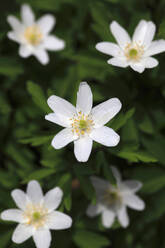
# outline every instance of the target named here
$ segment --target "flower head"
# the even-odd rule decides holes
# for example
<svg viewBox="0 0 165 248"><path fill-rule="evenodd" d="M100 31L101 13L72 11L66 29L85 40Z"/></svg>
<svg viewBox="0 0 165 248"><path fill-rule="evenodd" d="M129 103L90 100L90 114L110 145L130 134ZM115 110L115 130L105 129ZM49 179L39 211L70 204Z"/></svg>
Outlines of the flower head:
<svg viewBox="0 0 165 248"><path fill-rule="evenodd" d="M141 20L135 30L132 40L126 30L119 25L115 20L110 25L110 29L116 40L118 44L116 44L109 42L101 42L96 45L96 49L106 54L113 56L113 58L109 59L107 62L112 65L124 68L130 66L134 70L141 73L147 68L152 68L158 66L158 61L151 56L165 51L165 40L161 40L153 41L154 36L156 28L154 23L150 21Z"/></svg>
<svg viewBox="0 0 165 248"><path fill-rule="evenodd" d="M112 171L116 179L117 183L116 185L112 185L107 181L97 177L91 177L91 180L94 187L96 191L96 195L97 199L96 205L89 205L88 209L87 210L87 215L91 217L93 217L100 214L102 215L102 223L104 227L111 227L114 221L115 221L115 217L117 217L121 225L121 226L126 227L129 225L129 219L128 217L126 208L127 206L133 209L138 210L142 210L146 207L145 206L144 202L136 195L136 192L142 187L142 183L138 181L134 180L130 180L122 181L121 176L118 170L114 167L112 167Z"/></svg>
<svg viewBox="0 0 165 248"><path fill-rule="evenodd" d="M45 65L49 62L48 52L45 50L56 51L63 49L65 45L64 41L60 39L53 35L49 34L55 24L55 19L52 15L48 14L42 17L37 21L36 21L33 13L32 10L29 5L25 4L21 6L21 15L22 21L20 22L16 17L12 16L8 16L8 18L7 19L13 30L9 32L8 33L8 38L15 41L20 44L19 53L20 56L26 58L30 56L30 55L34 55L41 63Z"/></svg>
<svg viewBox="0 0 165 248"><path fill-rule="evenodd" d="M12 209L6 210L1 213L1 219L5 220L14 221L19 223L14 232L12 237L12 241L18 244L23 242L32 237L34 241L37 248L49 248L51 241L51 234L49 229L55 230L68 229L72 224L72 219L67 215L55 210L57 209L61 202L63 194L62 190L58 187L55 188L47 192L44 197L41 187L37 181L30 181L27 187L27 191L26 195L22 190L17 189L12 191L11 195L19 209Z"/></svg>
<svg viewBox="0 0 165 248"><path fill-rule="evenodd" d="M76 108L70 103L63 99L59 97L54 95L48 98L48 103L49 107L55 112L45 116L45 119L65 127L62 131L57 134L52 141L52 145L55 149L59 149L74 141L74 152L76 157L78 161L83 162L87 161L91 153L93 140L106 146L116 146L119 142L120 138L118 134L108 127L104 126L110 120L120 111L121 107L121 103L118 98L113 98L106 101L93 108L92 109L93 98L91 90L89 86L86 82L82 82L79 87L79 90L77 94L77 101Z"/></svg>

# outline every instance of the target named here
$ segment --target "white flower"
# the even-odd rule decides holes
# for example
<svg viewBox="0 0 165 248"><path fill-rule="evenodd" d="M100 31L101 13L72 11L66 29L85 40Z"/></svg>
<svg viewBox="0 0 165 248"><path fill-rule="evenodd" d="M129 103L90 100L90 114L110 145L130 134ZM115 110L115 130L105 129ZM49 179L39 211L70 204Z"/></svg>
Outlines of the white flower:
<svg viewBox="0 0 165 248"><path fill-rule="evenodd" d="M64 41L60 39L53 35L49 34L55 24L55 19L52 15L48 14L42 17L37 21L36 22L35 17L29 5L25 4L21 6L21 14L22 22L19 21L16 17L12 16L8 16L8 18L7 19L13 30L13 31L8 32L8 38L15 41L20 44L19 51L19 55L22 57L26 58L30 56L30 55L34 55L43 65L48 64L49 60L48 54L46 50L55 51L63 49L65 45Z"/></svg>
<svg viewBox="0 0 165 248"><path fill-rule="evenodd" d="M115 132L111 128L104 126L110 120L118 113L121 108L121 103L118 98L113 98L106 101L100 104L92 109L93 98L91 90L89 86L86 82L81 82L79 88L77 95L77 101L76 108L69 102L59 97L54 95L48 98L48 103L49 107L55 112L45 116L45 119L60 125L66 128L57 134L52 141L52 145L55 149L59 149L65 146L70 142L74 141L74 153L78 161L83 162L87 161L91 153L93 140L104 145L109 147L118 145L120 139L119 135Z"/></svg>
<svg viewBox="0 0 165 248"><path fill-rule="evenodd" d="M96 45L96 49L106 54L113 56L113 58L109 59L107 62L112 65L124 68L130 66L134 70L141 73L147 68L152 68L158 66L158 61L154 58L150 56L154 55L165 51L165 40L161 40L153 41L154 36L156 28L155 24L150 21L141 20L135 30L132 40L129 35L124 28L123 28L114 20L110 25L110 29L116 40L118 44L116 44L109 42L101 42Z"/></svg>
<svg viewBox="0 0 165 248"><path fill-rule="evenodd" d="M14 221L19 223L14 232L12 237L12 241L18 244L22 243L28 239L32 236L34 241L37 248L49 248L51 241L51 234L49 229L56 230L66 229L70 227L72 223L72 219L67 215L58 211L55 211L60 204L62 199L63 193L61 189L57 187L47 192L44 197L41 187L37 181L29 181L27 188L27 195L21 190L17 189L12 191L11 195L19 209L12 209L6 210L1 213L1 218L4 220Z"/></svg>
<svg viewBox="0 0 165 248"><path fill-rule="evenodd" d="M134 180L130 180L122 181L118 170L114 167L112 167L112 171L117 182L116 186L112 185L107 181L97 177L91 177L91 180L94 187L96 191L96 196L97 200L96 205L89 205L88 209L87 210L87 215L91 217L93 217L99 214L103 215L102 216L102 222L103 226L107 228L112 226L113 223L115 219L115 217L117 217L121 225L121 226L126 227L129 225L129 219L128 217L126 208L127 206L133 209L138 210L142 210L146 207L144 203L135 193L142 187L142 183L138 181Z"/></svg>

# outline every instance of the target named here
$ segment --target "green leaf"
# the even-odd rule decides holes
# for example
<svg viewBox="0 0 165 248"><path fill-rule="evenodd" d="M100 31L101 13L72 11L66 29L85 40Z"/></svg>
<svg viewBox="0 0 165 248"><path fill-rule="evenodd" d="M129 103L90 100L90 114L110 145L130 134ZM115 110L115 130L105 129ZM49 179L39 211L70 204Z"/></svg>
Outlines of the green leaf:
<svg viewBox="0 0 165 248"><path fill-rule="evenodd" d="M79 168L78 170L75 166L74 169L74 171L80 183L80 186L82 190L86 197L94 203L96 199L95 192L95 191L92 184L91 183L90 179L86 176L85 176L79 172Z"/></svg>
<svg viewBox="0 0 165 248"><path fill-rule="evenodd" d="M136 168L132 169L133 173L132 177L142 182L143 184L143 188L142 186L141 192L148 194L151 194L156 192L160 190L164 187L165 187L165 175L164 170L160 168L155 165L153 167L152 165L149 169L143 166Z"/></svg>
<svg viewBox="0 0 165 248"><path fill-rule="evenodd" d="M148 134L153 134L154 132L154 128L150 118L146 115L145 115L143 119L140 123L139 126L140 130Z"/></svg>
<svg viewBox="0 0 165 248"><path fill-rule="evenodd" d="M152 138L152 139L143 138L142 141L143 144L148 151L163 165L165 165L165 161L164 152L165 142L164 138L160 135L157 135L155 139Z"/></svg>
<svg viewBox="0 0 165 248"><path fill-rule="evenodd" d="M91 2L90 6L91 10L92 18L93 16L94 24L92 26L93 30L98 34L103 41L111 41L112 37L112 36L109 29L109 23L108 23L111 18L112 18L112 14L108 11L103 3L99 1L100 2L98 2L94 4Z"/></svg>
<svg viewBox="0 0 165 248"><path fill-rule="evenodd" d="M162 20L164 21L160 24L158 34L158 36L161 40L162 38L165 39L165 20Z"/></svg>
<svg viewBox="0 0 165 248"><path fill-rule="evenodd" d="M144 151L127 151L121 150L123 151L118 152L116 155L122 158L129 160L131 162L141 162L139 161L147 163L152 162L157 162L157 159L153 156Z"/></svg>
<svg viewBox="0 0 165 248"><path fill-rule="evenodd" d="M59 180L57 185L61 188L63 189L64 195L63 200L64 198L64 205L67 210L70 211L72 204L71 190L71 186L72 178L71 174L67 173L66 173L62 176L61 176Z"/></svg>
<svg viewBox="0 0 165 248"><path fill-rule="evenodd" d="M24 149L21 149L21 153L20 151L20 146L18 146L14 144L9 144L6 150L7 154L21 167L24 168L25 171L27 171L31 170L32 164L31 166L32 162L31 164L31 158L28 157L28 150Z"/></svg>
<svg viewBox="0 0 165 248"><path fill-rule="evenodd" d="M42 136L38 136L30 138L25 138L20 140L19 142L23 144L31 144L33 146L38 146L42 145L46 143L50 143L54 136L55 135L40 135Z"/></svg>
<svg viewBox="0 0 165 248"><path fill-rule="evenodd" d="M22 64L20 64L17 60L10 57L11 58L5 57L0 57L0 74L8 77L16 77L23 73L23 69Z"/></svg>
<svg viewBox="0 0 165 248"><path fill-rule="evenodd" d="M15 176L14 179L12 173L8 172L4 172L6 171L1 169L0 172L0 184L5 187L7 188L11 188L15 187L15 186L17 182L17 178Z"/></svg>
<svg viewBox="0 0 165 248"><path fill-rule="evenodd" d="M33 171L30 175L29 174L23 182L24 183L26 183L30 181L31 180L40 180L49 176L53 174L54 172L54 170L52 169L39 169L35 171Z"/></svg>
<svg viewBox="0 0 165 248"><path fill-rule="evenodd" d="M143 222L149 223L153 221L158 220L161 216L165 214L165 196L164 198L165 192L165 188L162 189L162 190L153 195L152 196L148 205L147 211L145 211L142 217Z"/></svg>
<svg viewBox="0 0 165 248"><path fill-rule="evenodd" d="M131 120L130 118L124 126L123 126L121 134L121 139L123 143L128 142L126 143L131 143L138 144L139 142L139 135L136 123L131 117Z"/></svg>
<svg viewBox="0 0 165 248"><path fill-rule="evenodd" d="M43 110L45 114L46 113L50 112L50 110L47 104L47 100L45 96L43 91L40 86L30 81L28 81L27 84L27 89L28 91L32 97L33 102L42 110Z"/></svg>
<svg viewBox="0 0 165 248"><path fill-rule="evenodd" d="M38 9L43 9L41 10L47 11L58 10L62 4L67 3L71 3L76 1L74 0L55 0L57 1L51 0L46 0L48 1L42 0L38 0L32 1L34 0L28 0L28 4L29 4L34 7ZM18 0L16 1L22 4L24 4L24 0Z"/></svg>
<svg viewBox="0 0 165 248"><path fill-rule="evenodd" d="M77 176L78 175L83 176L88 175L92 175L93 174L93 170L91 168L87 167L81 166L78 164L74 166L74 170Z"/></svg>
<svg viewBox="0 0 165 248"><path fill-rule="evenodd" d="M135 112L135 108L132 108L125 113L119 113L118 116L111 120L109 124L107 125L116 131L118 130L126 124L129 119L133 116Z"/></svg>
<svg viewBox="0 0 165 248"><path fill-rule="evenodd" d="M78 247L83 248L102 248L107 246L110 245L110 241L104 236L98 233L93 232L84 230L76 230L73 235L73 240Z"/></svg>
<svg viewBox="0 0 165 248"><path fill-rule="evenodd" d="M0 95L0 104L1 108L0 109L0 113L4 114L5 115L6 115L11 112L11 108L5 96L1 94Z"/></svg>
<svg viewBox="0 0 165 248"><path fill-rule="evenodd" d="M11 237L13 230L10 230L5 233L2 233L1 231L1 248L5 248L8 247Z"/></svg>

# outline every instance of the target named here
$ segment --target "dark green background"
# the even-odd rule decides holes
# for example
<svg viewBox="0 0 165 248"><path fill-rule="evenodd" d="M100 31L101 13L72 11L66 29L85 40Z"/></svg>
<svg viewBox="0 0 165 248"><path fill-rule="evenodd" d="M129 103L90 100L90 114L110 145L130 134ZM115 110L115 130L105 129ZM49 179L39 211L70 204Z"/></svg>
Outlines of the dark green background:
<svg viewBox="0 0 165 248"><path fill-rule="evenodd" d="M19 188L26 189L27 182L32 179L38 179L45 192L58 184L64 191L64 197L60 209L73 217L73 225L71 229L64 231L52 231L53 240L51 247L62 248L100 248L104 247L123 248L152 248L165 247L164 235L165 207L165 105L165 53L156 56L160 63L157 68L146 70L142 75L128 68L124 69L110 66L106 62L109 57L98 52L95 48L96 43L103 41L115 41L109 30L109 25L112 20L116 20L132 34L135 27L141 19L153 20L157 27L156 39L165 39L165 19L164 15L165 5L165 0L47 0L31 0L25 2L30 4L38 18L45 13L51 13L57 17L57 23L52 33L66 41L66 47L64 51L50 53L50 62L47 66L43 66L33 57L25 59L18 56L18 45L5 36L10 29L5 18L10 14L19 16L21 4L26 3L21 0L6 0L1 3L0 30L0 178L0 210L16 207L9 193L14 189ZM51 138L62 128L45 120L44 116L51 111L46 103L48 96L55 94L68 100L75 104L79 83L84 80L88 82L92 89L94 97L94 105L113 97L118 97L123 105L122 110L108 125L116 130L121 136L121 142L116 148L109 148L97 144L94 145L89 161L83 164L77 162L73 153L73 144L56 151L50 146ZM95 194L88 177L93 174L114 181L109 166L110 164L116 165L122 173L124 178L140 180L145 184L139 194L146 203L146 209L142 212L128 210L131 224L127 229L122 229L117 221L111 229L104 229L99 218L90 219L86 216L85 211L89 203L95 200ZM35 247L32 238L19 246L11 242L11 236L16 224L0 221L0 248L29 247ZM81 186L75 187L78 178Z"/></svg>

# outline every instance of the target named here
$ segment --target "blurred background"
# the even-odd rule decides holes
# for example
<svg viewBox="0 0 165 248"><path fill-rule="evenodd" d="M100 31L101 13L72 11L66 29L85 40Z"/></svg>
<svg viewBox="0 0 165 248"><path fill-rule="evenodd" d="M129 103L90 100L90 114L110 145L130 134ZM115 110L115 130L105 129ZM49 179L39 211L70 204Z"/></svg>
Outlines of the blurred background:
<svg viewBox="0 0 165 248"><path fill-rule="evenodd" d="M156 24L157 30L155 39L165 39L165 0L44 0L34 0L25 1L19 0L6 0L1 3L0 32L0 165L0 211L16 207L9 193L14 189L19 188L26 189L27 182L32 179L38 180L42 185L44 192L58 185L64 190L64 197L60 209L71 215L74 221L71 229L64 231L52 231L53 240L51 247L70 248L124 248L152 248L165 247L164 231L165 211L165 106L165 53L158 55L159 66L153 69L147 69L141 74L135 72L129 68L124 69L111 66L106 63L109 57L98 52L95 48L96 43L103 41L115 41L109 29L110 22L116 19L131 35L138 22L142 19L151 20ZM95 143L89 161L84 164L78 163L74 157L72 144L60 150L54 150L50 144L53 137L62 128L45 120L44 116L48 113L52 112L47 105L47 98L53 94L60 96L75 104L78 87L81 81L87 81L92 89L95 105L113 97L119 98L123 104L122 111L107 125L118 132L121 136L121 143L116 148L108 148ZM121 228L117 220L111 229L106 229L102 226L100 216L90 220L85 213L86 209L90 202L95 202L95 192L89 180L90 175L96 175L111 181L114 181L109 166L115 164L122 174L124 179L138 179L144 184L139 194L146 203L146 209L142 212L128 210L130 218L130 226L126 229ZM6 18L10 14L20 17L20 8L23 3L29 3L37 18L47 13L53 14L58 19L52 33L66 41L66 48L59 52L50 52L50 62L47 66L43 66L33 57L25 59L18 56L18 44L8 39L6 35L11 28L7 23ZM18 247L22 248L35 247L31 239L20 245L12 243L11 236L16 224L0 220L0 248L11 248Z"/></svg>

